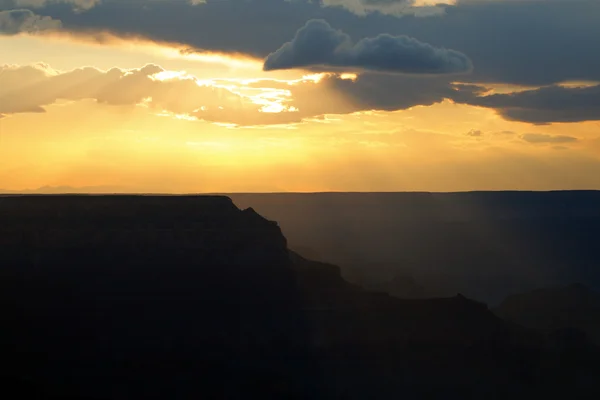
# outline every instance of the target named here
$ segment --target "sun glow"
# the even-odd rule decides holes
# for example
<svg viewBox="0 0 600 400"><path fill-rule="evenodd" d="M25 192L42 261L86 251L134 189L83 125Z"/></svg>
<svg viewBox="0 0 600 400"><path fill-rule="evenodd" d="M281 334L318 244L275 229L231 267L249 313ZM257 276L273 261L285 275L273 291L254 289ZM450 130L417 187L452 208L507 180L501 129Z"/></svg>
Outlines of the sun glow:
<svg viewBox="0 0 600 400"><path fill-rule="evenodd" d="M315 83L318 83L323 79L329 75L330 74L324 73L318 73L314 74L311 74L302 76L301 80L298 80L298 82L305 81L311 81Z"/></svg>
<svg viewBox="0 0 600 400"><path fill-rule="evenodd" d="M163 71L153 75L150 77L152 80L163 81L173 80L180 79L178 80L187 79L192 79L196 80L193 76L189 75L184 71Z"/></svg>
<svg viewBox="0 0 600 400"><path fill-rule="evenodd" d="M159 46L153 50L168 58L181 58L210 64L225 65L234 69L242 69L258 71L262 71L262 60L250 58L242 55L200 51L190 51L189 49L164 46Z"/></svg>

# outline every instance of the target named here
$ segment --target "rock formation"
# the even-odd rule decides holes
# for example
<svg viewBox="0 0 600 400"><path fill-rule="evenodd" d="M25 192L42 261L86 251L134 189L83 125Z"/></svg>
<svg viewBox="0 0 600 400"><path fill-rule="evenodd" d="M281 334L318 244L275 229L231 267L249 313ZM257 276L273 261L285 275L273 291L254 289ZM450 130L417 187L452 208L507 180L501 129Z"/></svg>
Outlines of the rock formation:
<svg viewBox="0 0 600 400"><path fill-rule="evenodd" d="M500 320L484 305L459 296L439 299L409 300L363 290L343 280L337 266L310 261L290 251L278 225L249 209L241 211L227 197L189 196L34 196L30 197L0 197L0 305L4 321L0 339L3 387L42 398L116 399L279 398L328 399L401 398L523 398L571 391L575 377L597 374L597 368L576 358L567 369L546 349L539 335Z"/></svg>

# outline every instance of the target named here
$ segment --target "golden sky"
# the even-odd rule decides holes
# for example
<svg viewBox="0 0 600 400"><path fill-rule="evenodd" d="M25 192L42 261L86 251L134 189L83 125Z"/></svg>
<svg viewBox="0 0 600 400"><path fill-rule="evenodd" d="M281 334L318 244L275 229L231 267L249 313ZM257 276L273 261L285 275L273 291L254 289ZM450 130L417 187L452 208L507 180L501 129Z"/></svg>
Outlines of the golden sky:
<svg viewBox="0 0 600 400"><path fill-rule="evenodd" d="M330 84L331 73L321 73L301 68L263 71L263 60L230 52L181 54L179 45L129 38L109 38L99 43L85 37L54 33L42 34L24 33L0 36L0 147L0 190L20 190L51 186L67 186L91 191L158 192L420 191L600 189L600 121L535 124L508 117L495 108L464 104L448 99L396 110L370 109ZM486 94L516 93L541 87L504 83L486 83ZM352 84L360 72L352 68L334 71L336 85ZM564 87L594 87L593 82L568 82Z"/></svg>

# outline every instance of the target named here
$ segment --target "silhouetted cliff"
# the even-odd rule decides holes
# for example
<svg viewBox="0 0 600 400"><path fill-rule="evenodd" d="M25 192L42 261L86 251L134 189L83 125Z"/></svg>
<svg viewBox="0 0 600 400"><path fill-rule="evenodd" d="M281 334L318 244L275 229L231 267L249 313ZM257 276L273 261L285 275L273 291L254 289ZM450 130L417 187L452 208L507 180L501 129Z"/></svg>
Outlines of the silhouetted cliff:
<svg viewBox="0 0 600 400"><path fill-rule="evenodd" d="M576 378L580 387L598 388L579 377L597 374L596 366L576 357L566 368L553 352L546 351L541 336L501 321L484 305L459 296L422 300L402 300L383 293L367 292L343 280L337 266L310 261L288 250L279 226L250 209L241 211L226 197L178 196L41 196L33 197L0 197L0 287L3 322L0 340L3 386L42 398L145 399L250 398L346 398L529 398L533 395L571 393Z"/></svg>

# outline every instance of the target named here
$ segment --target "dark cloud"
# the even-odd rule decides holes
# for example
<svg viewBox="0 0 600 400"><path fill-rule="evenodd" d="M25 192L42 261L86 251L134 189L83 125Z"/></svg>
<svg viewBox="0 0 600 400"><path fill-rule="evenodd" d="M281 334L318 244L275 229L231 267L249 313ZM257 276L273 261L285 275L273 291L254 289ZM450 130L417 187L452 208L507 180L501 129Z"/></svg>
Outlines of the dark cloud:
<svg viewBox="0 0 600 400"><path fill-rule="evenodd" d="M525 141L531 143L555 143L553 144L562 143L570 143L578 141L578 139L574 137L563 135L553 135L533 133L526 133L520 137Z"/></svg>
<svg viewBox="0 0 600 400"><path fill-rule="evenodd" d="M14 35L25 32L32 33L42 31L59 29L61 26L61 22L50 17L45 17L37 15L30 10L24 9L14 9L16 10L0 11L0 34L10 35Z"/></svg>
<svg viewBox="0 0 600 400"><path fill-rule="evenodd" d="M335 114L369 110L398 111L421 105L426 106L441 102L446 99L467 101L475 98L487 89L472 85L456 85L446 76L417 76L397 74L364 73L359 75L354 79L342 79L340 75L331 74L322 79L318 84L304 84L290 88L293 99L291 104L301 110L309 110L309 114L314 115L331 113ZM338 99L345 99L341 103Z"/></svg>
<svg viewBox="0 0 600 400"><path fill-rule="evenodd" d="M431 77L414 77L402 75L392 76L371 73L359 75L356 80L345 80L334 77L323 83L342 94L364 110L384 110L391 111L405 109L418 105L430 105L451 97L456 92L452 85L444 78Z"/></svg>
<svg viewBox="0 0 600 400"><path fill-rule="evenodd" d="M47 15L63 22L65 28L75 32L95 30L109 31L121 35L140 35L153 40L180 43L197 49L239 52L263 58L281 46L281 39L293 37L297 28L310 19L324 19L350 36L355 43L366 37L375 37L381 34L406 35L436 47L453 49L469 56L476 67L469 79L473 82L500 82L531 85L545 85L570 80L600 80L600 28L600 1L593 0L506 1L462 2L455 6L446 6L444 15L428 18L406 15L400 18L375 12L360 16L343 7L322 7L319 2L276 0L241 0L215 1L193 6L188 0L169 1L163 0L103 0L103 2L85 12L74 11L72 5L52 2L36 11L39 15Z"/></svg>
<svg viewBox="0 0 600 400"><path fill-rule="evenodd" d="M327 114L342 114L370 110L378 110L391 111L402 110L419 105L431 105L452 97L458 91L445 78L436 76L432 77L422 76L416 77L404 75L389 75L377 73L364 73L353 79L342 79L341 75L333 74L327 75L317 83L308 82L290 87L291 97L289 105L299 109L299 115L304 118Z"/></svg>
<svg viewBox="0 0 600 400"><path fill-rule="evenodd" d="M452 99L458 96L468 98L474 97L481 88L474 86L455 86L446 76L414 76L397 74L391 75L376 73L364 73L359 75L354 79L343 79L339 74L331 74L327 75L317 83L306 83L289 87L292 96L289 105L299 109L301 117L306 117L327 114L342 114L368 110L377 110L392 111L403 110L416 106L422 105L426 106L441 102L445 99Z"/></svg>
<svg viewBox="0 0 600 400"><path fill-rule="evenodd" d="M336 75L329 76L320 82L319 89L338 93L347 100L346 104L352 104L352 110L347 111L341 110L332 111L331 108L340 106L329 99L323 98L321 92L302 93L310 86L306 85L291 90L295 99L310 97L314 104L309 106L314 114L318 114L317 103L324 110L320 113L339 113L366 110L384 110L389 111L402 110L418 105L431 105L447 99L460 103L493 109L506 119L537 124L546 124L556 122L577 122L593 120L600 120L600 85L589 87L572 87L552 86L531 90L507 94L483 95L488 89L476 85L454 84L448 77L440 76L429 77L425 76L391 75L372 73L363 73L353 80L343 79ZM500 134L515 134L509 131Z"/></svg>
<svg viewBox="0 0 600 400"><path fill-rule="evenodd" d="M325 20L310 20L299 30L291 41L286 43L276 51L268 56L264 63L264 70L288 69L311 66L318 66L337 67L414 74L441 74L462 73L470 71L472 67L471 61L462 53L447 49L437 48L407 36L392 36L385 33L372 38L364 38L354 44L349 36L341 31L334 29Z"/></svg>
<svg viewBox="0 0 600 400"><path fill-rule="evenodd" d="M446 76L424 76L390 75L371 73L363 73L353 80L342 79L337 75L331 75L322 80L318 86L319 91L304 93L311 86L305 85L291 89L295 102L303 100L304 109L310 108L312 114L327 113L340 113L364 110L385 110L389 111L402 110L418 105L431 105L449 99L459 103L489 108L496 111L506 119L539 124L546 124L554 122L576 122L592 120L600 120L600 85L589 87L572 87L552 86L531 90L507 94L483 95L488 89L476 85L454 84ZM349 110L339 109L339 102L334 102L322 95L323 90L336 93L346 100L345 106ZM509 131L500 134L515 134ZM318 107L322 109L320 113Z"/></svg>
<svg viewBox="0 0 600 400"><path fill-rule="evenodd" d="M590 120L600 120L600 85L588 87L566 87L554 85L537 89L507 94L497 94L484 96L457 94L453 99L464 103L496 109L504 118L537 124L543 124L555 122L574 122Z"/></svg>

